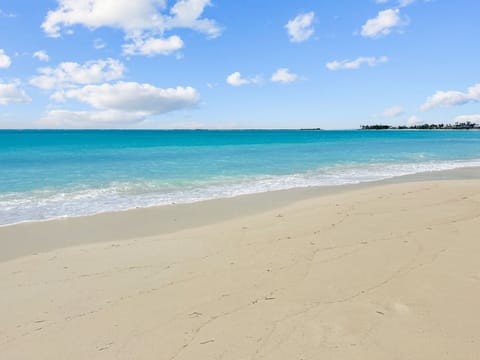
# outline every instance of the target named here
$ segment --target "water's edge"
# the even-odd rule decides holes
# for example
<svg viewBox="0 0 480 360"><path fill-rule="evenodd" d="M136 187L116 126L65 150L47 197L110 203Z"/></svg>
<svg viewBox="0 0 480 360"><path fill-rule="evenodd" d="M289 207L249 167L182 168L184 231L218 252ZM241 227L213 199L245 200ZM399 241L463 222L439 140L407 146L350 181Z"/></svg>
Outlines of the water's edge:
<svg viewBox="0 0 480 360"><path fill-rule="evenodd" d="M361 181L355 181L336 184L293 186L275 189L269 189L262 191L236 193L229 196L223 196L207 198L201 198L191 201L173 201L169 203L155 204L141 207L137 206L120 209L101 211L78 215L74 215L60 216L42 219L27 220L4 224L0 224L0 228L9 227L13 227L24 224L54 222L58 220L65 220L77 218L88 218L96 215L123 213L160 208L167 208L173 206L187 206L191 204L216 201L235 198L236 199L249 197L253 197L268 193L285 194L284 198L288 199L288 203L313 196L317 196L334 192L380 185L419 181L452 180L480 180L480 160L466 165L439 170L430 170L407 173L386 177ZM267 208L269 209L279 205L285 205L281 200L279 204L275 203L270 204ZM297 197L301 191L303 196Z"/></svg>

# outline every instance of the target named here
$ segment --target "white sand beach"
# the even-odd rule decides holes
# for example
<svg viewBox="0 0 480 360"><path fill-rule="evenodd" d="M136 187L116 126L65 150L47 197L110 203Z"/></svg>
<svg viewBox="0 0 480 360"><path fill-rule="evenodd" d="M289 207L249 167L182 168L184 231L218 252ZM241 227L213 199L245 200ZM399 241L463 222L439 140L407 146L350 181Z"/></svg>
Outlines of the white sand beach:
<svg viewBox="0 0 480 360"><path fill-rule="evenodd" d="M77 218L0 227L0 359L299 359L478 359L480 352L480 324L478 320L480 297L480 184L479 180L441 180L423 180L348 187L317 194L307 189L257 195L178 206L137 210Z"/></svg>

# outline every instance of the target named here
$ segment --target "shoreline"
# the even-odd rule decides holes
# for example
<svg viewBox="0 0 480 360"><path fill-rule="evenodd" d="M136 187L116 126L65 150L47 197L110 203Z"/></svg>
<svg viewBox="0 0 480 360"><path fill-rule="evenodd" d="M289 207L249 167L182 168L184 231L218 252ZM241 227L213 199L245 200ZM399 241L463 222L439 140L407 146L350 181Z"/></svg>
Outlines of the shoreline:
<svg viewBox="0 0 480 360"><path fill-rule="evenodd" d="M480 178L478 170L471 172L451 172L379 183L345 187L328 193L313 189L268 193L147 211L135 211L63 221L12 227L11 239L18 253L27 253L50 239L51 250L0 261L0 315L2 322L0 337L0 357L8 359L151 359L197 360L202 359L363 359L414 358L444 360L454 358L477 360L480 349L480 325L476 316L480 299L480 279L478 229L480 225ZM54 239L64 241L58 247Z"/></svg>
<svg viewBox="0 0 480 360"><path fill-rule="evenodd" d="M409 178L413 179L426 178L424 179L435 178L454 178L463 179L466 175L467 179L475 169L480 169L480 165L476 164L480 162L480 159L475 161L475 165L468 165L457 167L451 169L429 170L424 170L414 173L402 175L396 175L374 180L369 180L347 183L328 185L301 185L284 188L261 191L263 190L237 194L229 196L223 196L194 200L181 201L156 205L140 206L115 210L104 210L93 213L76 215L67 215L42 219L24 220L12 223L0 224L0 228L25 224L37 223L76 218L94 216L102 214L111 214L129 211L136 211L142 209L153 209L161 207L176 205L188 205L208 201L229 199L246 196L254 196L260 194L271 193L309 189L333 189L354 186L360 186L370 184L374 185L378 183L396 181ZM454 177L442 176L442 173L449 173L453 171ZM464 174L463 176L458 174Z"/></svg>
<svg viewBox="0 0 480 360"><path fill-rule="evenodd" d="M0 226L0 239L5 239L7 243L1 243L0 262L65 247L118 240L126 240L133 237L147 237L155 235L162 235L230 220L235 218L257 214L294 204L299 201L385 185L423 181L434 181L480 179L480 167L462 167L457 169L424 172L385 179L344 185L303 187L242 195L226 198L203 200L195 202L164 205L118 211L104 212L91 215L58 218L34 221L28 221ZM98 224L92 232L87 231L92 221ZM138 225L133 230L129 225L132 221ZM15 243L7 241L16 237Z"/></svg>

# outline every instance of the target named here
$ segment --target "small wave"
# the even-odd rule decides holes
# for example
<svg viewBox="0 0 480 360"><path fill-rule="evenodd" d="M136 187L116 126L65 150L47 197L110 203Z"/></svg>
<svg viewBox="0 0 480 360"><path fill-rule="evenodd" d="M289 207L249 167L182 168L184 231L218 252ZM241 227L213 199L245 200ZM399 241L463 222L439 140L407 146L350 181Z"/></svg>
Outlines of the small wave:
<svg viewBox="0 0 480 360"><path fill-rule="evenodd" d="M445 161L397 164L357 164L325 167L304 173L291 175L213 179L209 181L195 182L181 187L159 182L130 182L113 183L101 188L82 188L63 191L56 189L47 189L23 193L14 193L0 194L0 225L7 225L22 222L47 220L57 218L90 215L98 213L164 205L175 203L189 203L211 199L225 198L249 194L303 187L344 185L381 180L411 174L480 166L480 160L468 161Z"/></svg>

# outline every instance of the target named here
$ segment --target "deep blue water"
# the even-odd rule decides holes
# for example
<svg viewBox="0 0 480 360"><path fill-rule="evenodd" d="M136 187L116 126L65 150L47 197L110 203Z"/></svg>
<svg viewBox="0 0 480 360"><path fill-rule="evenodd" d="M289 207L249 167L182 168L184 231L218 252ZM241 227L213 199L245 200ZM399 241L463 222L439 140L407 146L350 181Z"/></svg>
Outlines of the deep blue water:
<svg viewBox="0 0 480 360"><path fill-rule="evenodd" d="M419 172L480 165L480 131L313 131L279 130L209 131L92 130L82 131L42 130L1 130L0 135L0 224L88 214L99 212L232 196L242 194L304 186L345 184L374 180Z"/></svg>

